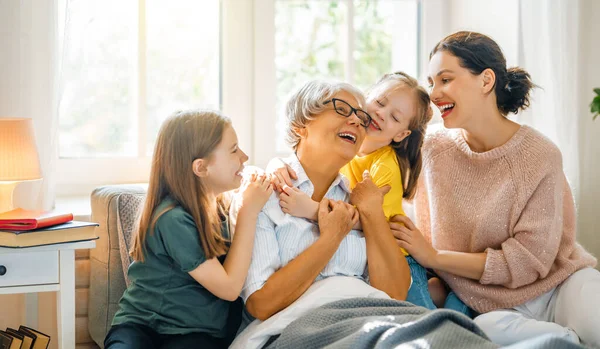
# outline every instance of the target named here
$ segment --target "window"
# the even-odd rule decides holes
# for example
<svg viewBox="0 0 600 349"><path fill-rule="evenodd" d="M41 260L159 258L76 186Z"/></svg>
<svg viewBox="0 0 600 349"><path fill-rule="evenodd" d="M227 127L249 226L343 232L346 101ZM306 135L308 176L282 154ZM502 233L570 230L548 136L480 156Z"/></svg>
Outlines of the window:
<svg viewBox="0 0 600 349"><path fill-rule="evenodd" d="M308 80L318 78L344 80L366 89L385 73L401 70L418 77L423 45L433 45L423 41L422 22L438 23L444 0L394 0L180 0L168 2L159 0L120 1L108 0L98 3L80 0L70 0L68 4L63 56L60 106L58 195L88 194L97 185L148 181L150 159L158 129L164 118L177 109L198 107L220 109L233 120L241 146L250 156L250 164L265 166L270 158L290 153L284 139L285 126L282 109L289 93ZM425 40L439 40L438 31L428 30ZM423 13L436 16L424 17Z"/></svg>
<svg viewBox="0 0 600 349"><path fill-rule="evenodd" d="M220 2L216 0L201 1L183 0L169 2L158 0L127 1L113 0L98 2L70 0L68 4L64 43L59 116L59 146L60 168L70 168L64 176L77 184L82 178L100 183L143 181L147 180L150 159L158 130L163 120L175 110L198 107L220 109Z"/></svg>
<svg viewBox="0 0 600 349"><path fill-rule="evenodd" d="M61 94L59 116L60 125L59 148L60 157L74 158L118 156L134 156L137 151L137 145L130 133L136 123L133 82L136 78L135 64L136 22L132 18L137 18L136 3L110 0L105 2L73 1L69 3L68 19L64 47Z"/></svg>
<svg viewBox="0 0 600 349"><path fill-rule="evenodd" d="M163 119L177 109L195 107L219 108L219 1L180 0L175 2L149 0L138 3L134 1L107 0L100 3L79 0L69 2L63 69L63 82L60 107L60 158L141 157L150 155L160 125Z"/></svg>
<svg viewBox="0 0 600 349"><path fill-rule="evenodd" d="M153 0L147 2L146 14L147 42L146 94L144 115L147 122L146 154L150 156L162 121L175 110L196 107L219 109L219 68L220 45L219 38L219 2L214 0L210 1L184 0L175 1Z"/></svg>
<svg viewBox="0 0 600 349"><path fill-rule="evenodd" d="M276 80L276 109L279 113L277 128L277 152L290 151L284 141L285 123L283 109L287 96L295 89L307 81L318 78L344 80L366 90L384 74L398 70L402 70L417 77L418 45L418 0L381 0L377 1L357 0L335 1L303 0L276 0L275 5L275 58Z"/></svg>

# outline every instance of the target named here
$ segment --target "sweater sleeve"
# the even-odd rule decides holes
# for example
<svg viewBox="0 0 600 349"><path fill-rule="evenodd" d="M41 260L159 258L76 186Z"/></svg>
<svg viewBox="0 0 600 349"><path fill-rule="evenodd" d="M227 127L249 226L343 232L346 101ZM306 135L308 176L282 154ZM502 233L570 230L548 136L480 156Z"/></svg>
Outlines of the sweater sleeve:
<svg viewBox="0 0 600 349"><path fill-rule="evenodd" d="M517 288L534 282L547 276L557 256L563 234L564 225L563 219L573 220L574 213L574 205L570 190L559 159L557 166L552 166L551 172L546 174L535 188L526 203L514 227L512 236L502 243L500 249L486 248L487 256L484 272L480 280L480 284L487 284L502 285L508 288Z"/></svg>
<svg viewBox="0 0 600 349"><path fill-rule="evenodd" d="M413 202L415 213L416 222L415 223L428 242L432 243L431 234L431 224L430 215L429 198L426 183L425 176L421 175L417 182L417 189L415 197Z"/></svg>

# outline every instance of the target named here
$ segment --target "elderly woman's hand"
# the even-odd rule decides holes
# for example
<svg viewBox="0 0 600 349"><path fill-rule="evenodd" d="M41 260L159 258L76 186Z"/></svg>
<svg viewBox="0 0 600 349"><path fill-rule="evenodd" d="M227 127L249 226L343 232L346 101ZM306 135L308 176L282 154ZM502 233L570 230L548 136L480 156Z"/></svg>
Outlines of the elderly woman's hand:
<svg viewBox="0 0 600 349"><path fill-rule="evenodd" d="M409 218L403 215L396 215L390 219L390 228L399 246L403 248L416 260L425 268L436 268L436 260L439 252L427 241L420 231Z"/></svg>
<svg viewBox="0 0 600 349"><path fill-rule="evenodd" d="M365 170L363 174L363 181L357 184L350 195L350 202L354 205L361 211L371 209L382 209L384 195L388 193L390 189L389 185L379 188L372 180L368 171Z"/></svg>
<svg viewBox="0 0 600 349"><path fill-rule="evenodd" d="M347 234L351 231L353 226L358 222L359 218L358 211L353 206L341 201L330 200L324 197L319 204L318 223L321 236L331 238L337 241L341 242Z"/></svg>

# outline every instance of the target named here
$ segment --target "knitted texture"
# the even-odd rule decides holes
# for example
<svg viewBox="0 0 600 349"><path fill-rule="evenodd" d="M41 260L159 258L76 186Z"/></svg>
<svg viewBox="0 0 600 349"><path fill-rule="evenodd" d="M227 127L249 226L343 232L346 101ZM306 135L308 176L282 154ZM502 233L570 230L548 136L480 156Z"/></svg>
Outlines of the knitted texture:
<svg viewBox="0 0 600 349"><path fill-rule="evenodd" d="M316 348L374 348L378 349L403 347L412 348L461 348L494 349L500 347L488 340L482 330L466 316L450 310L440 310L433 312L407 302L385 299L355 298L329 303L309 312L287 326L280 336L268 349Z"/></svg>
<svg viewBox="0 0 600 349"><path fill-rule="evenodd" d="M432 311L402 301L367 298L355 298L329 303L307 313L286 327L280 336L266 348L269 349L293 349L297 348L310 349L316 348L335 349L355 348L360 349L422 348L441 349L453 348L470 349L496 349L500 346L490 342L480 328L469 318L455 311L443 309ZM541 336L506 347L504 349L583 349L580 345L574 344L564 339L547 335Z"/></svg>
<svg viewBox="0 0 600 349"><path fill-rule="evenodd" d="M141 213L141 209L143 208L143 202L145 198L145 194L123 193L117 197L117 223L119 242L119 248L124 276L127 286L131 283L126 272L133 261L133 258L128 254L132 247L133 237L136 233L134 229Z"/></svg>
<svg viewBox="0 0 600 349"><path fill-rule="evenodd" d="M424 166L415 202L417 225L436 249L472 253L488 252L485 267L481 280L472 280L441 271L436 271L466 304L482 314L500 308L511 308L535 298L557 286L578 269L596 266L596 259L576 242L576 217L573 197L562 167L562 158L559 149L542 134L527 126L522 126L507 143L490 151L478 153L472 151L459 130L443 129L427 135L423 148Z"/></svg>

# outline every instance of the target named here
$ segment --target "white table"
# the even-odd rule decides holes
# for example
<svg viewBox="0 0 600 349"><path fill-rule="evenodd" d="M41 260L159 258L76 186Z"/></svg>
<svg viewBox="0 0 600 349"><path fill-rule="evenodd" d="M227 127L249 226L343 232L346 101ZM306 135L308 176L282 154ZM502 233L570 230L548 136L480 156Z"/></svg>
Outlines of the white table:
<svg viewBox="0 0 600 349"><path fill-rule="evenodd" d="M26 325L35 328L37 327L37 292L57 292L58 348L63 349L75 349L75 250L95 248L95 241L78 242L18 249L6 248L0 248L0 275L0 290L0 294L18 294L23 293L27 294L26 314Z"/></svg>

